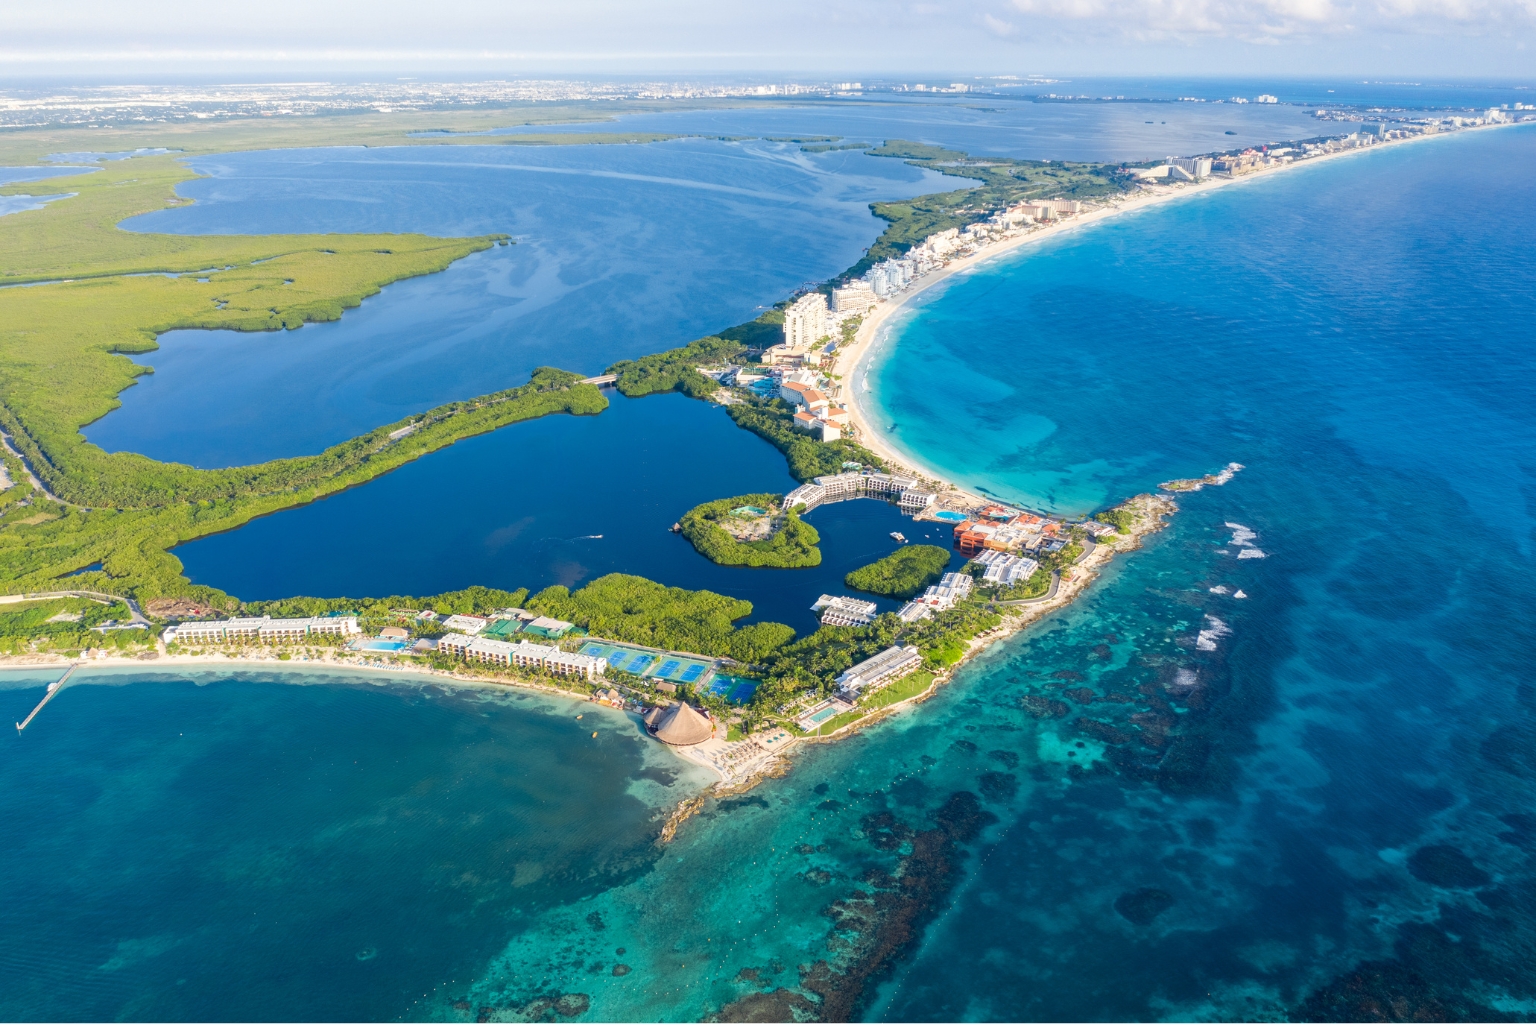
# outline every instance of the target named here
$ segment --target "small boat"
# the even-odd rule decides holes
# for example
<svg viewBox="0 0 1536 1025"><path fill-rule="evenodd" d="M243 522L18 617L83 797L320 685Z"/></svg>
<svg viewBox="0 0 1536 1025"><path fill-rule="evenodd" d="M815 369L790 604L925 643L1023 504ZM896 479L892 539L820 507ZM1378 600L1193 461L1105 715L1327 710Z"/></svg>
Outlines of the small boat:
<svg viewBox="0 0 1536 1025"><path fill-rule="evenodd" d="M895 531L891 531L890 536L899 543L906 543L907 539L902 533Z"/></svg>

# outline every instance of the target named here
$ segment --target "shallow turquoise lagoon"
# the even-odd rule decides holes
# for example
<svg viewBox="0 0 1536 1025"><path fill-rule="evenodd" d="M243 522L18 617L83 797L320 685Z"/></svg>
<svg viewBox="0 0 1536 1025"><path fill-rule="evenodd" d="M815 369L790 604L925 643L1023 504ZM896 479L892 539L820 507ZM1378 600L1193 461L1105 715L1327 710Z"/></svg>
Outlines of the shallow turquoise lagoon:
<svg viewBox="0 0 1536 1025"><path fill-rule="evenodd" d="M209 670L129 674L81 670L23 734L0 741L0 877L8 897L0 909L0 1016L10 1020L386 1020L453 979L467 980L515 933L547 911L649 871L658 856L652 841L670 807L701 784L700 773L656 747L631 716L588 703L499 690L454 692L406 675L289 670L268 673ZM39 674L0 674L0 701L22 715L42 696Z"/></svg>

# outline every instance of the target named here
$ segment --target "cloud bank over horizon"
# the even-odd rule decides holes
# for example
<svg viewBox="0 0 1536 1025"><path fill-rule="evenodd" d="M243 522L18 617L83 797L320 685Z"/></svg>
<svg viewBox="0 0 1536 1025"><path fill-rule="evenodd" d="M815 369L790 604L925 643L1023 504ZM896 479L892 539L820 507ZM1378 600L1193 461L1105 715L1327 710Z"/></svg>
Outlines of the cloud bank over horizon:
<svg viewBox="0 0 1536 1025"><path fill-rule="evenodd" d="M1536 33L1536 0L893 0L756 0L652 0L644 5L614 0L456 0L431 6L397 0L311 2L307 0L216 0L196 8L166 0L59 0L11 7L0 46L0 77L231 72L414 70L534 73L845 73L999 72L1160 75L1237 74L1413 74L1451 76L1530 76Z"/></svg>

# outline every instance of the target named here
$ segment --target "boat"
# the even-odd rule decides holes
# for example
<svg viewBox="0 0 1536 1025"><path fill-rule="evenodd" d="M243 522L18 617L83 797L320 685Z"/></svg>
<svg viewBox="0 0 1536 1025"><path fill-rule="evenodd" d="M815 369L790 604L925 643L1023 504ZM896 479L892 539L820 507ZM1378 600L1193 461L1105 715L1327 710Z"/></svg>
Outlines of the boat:
<svg viewBox="0 0 1536 1025"><path fill-rule="evenodd" d="M890 536L899 543L906 543L907 539L902 533L895 531L891 531Z"/></svg>
<svg viewBox="0 0 1536 1025"><path fill-rule="evenodd" d="M680 522L675 522L670 529L671 532L678 533L681 531L681 527Z"/></svg>

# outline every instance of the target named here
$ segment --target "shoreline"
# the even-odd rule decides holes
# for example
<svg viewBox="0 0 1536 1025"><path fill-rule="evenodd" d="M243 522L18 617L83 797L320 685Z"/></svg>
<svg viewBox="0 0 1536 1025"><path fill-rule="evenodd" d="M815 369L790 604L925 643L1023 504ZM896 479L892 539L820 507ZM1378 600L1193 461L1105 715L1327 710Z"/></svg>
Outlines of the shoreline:
<svg viewBox="0 0 1536 1025"><path fill-rule="evenodd" d="M1139 550L1149 536L1165 529L1178 504L1164 494L1140 494L1118 504L1137 513L1134 525L1116 545L1093 544L1077 563L1063 569L1053 592L1026 605L999 607L1004 621L992 630L971 639L957 662L941 670L921 693L871 710L826 736L800 736L781 729L733 741L720 736L688 748L668 747L677 758L719 777L676 806L664 829L662 842L669 841L684 820L705 806L706 798L741 793L793 769L790 753L801 743L831 743L880 722L892 714L931 698L977 656L1076 601L1118 553ZM1237 178L1212 178L1188 184L1146 186L1142 191L1049 226L997 242L952 261L871 310L848 346L837 349L827 372L844 376L840 396L856 429L858 441L896 469L937 483L941 489L973 504L988 504L998 499L961 488L938 473L912 467L919 461L900 450L893 435L874 429L869 409L860 403L859 375L869 373L901 310L938 285L1027 246L1127 213L1314 163L1439 136L1420 136L1257 170ZM513 688L540 692L578 703L594 702L592 697L534 681L447 671L418 665L325 658L282 659L272 655L170 655L162 647L151 657L113 656L74 660L54 655L0 656L0 682L6 671L64 671L73 664L87 676L93 668L153 674L213 669L291 673L345 671L375 685L387 683L391 676L413 676L420 682L465 689ZM628 718L638 718L626 708L619 710Z"/></svg>
<svg viewBox="0 0 1536 1025"><path fill-rule="evenodd" d="M915 455L903 452L893 436L875 427L858 385L872 372L882 343L890 340L879 333L912 301L941 284L1020 249L1122 215L1301 168L1317 166L1332 160L1481 131L1514 127L1527 122L1471 126L1456 131L1389 141L1366 147L1330 153L1300 161L1259 169L1238 177L1208 178L1200 182L1143 186L1144 191L1046 227L995 243L980 251L953 260L938 271L917 280L910 288L876 306L860 325L850 346L839 347L827 372L842 376L841 398L856 432L856 441L901 472L937 481L949 490L978 503L994 502L997 497L978 494L952 483L940 473L925 469Z"/></svg>

